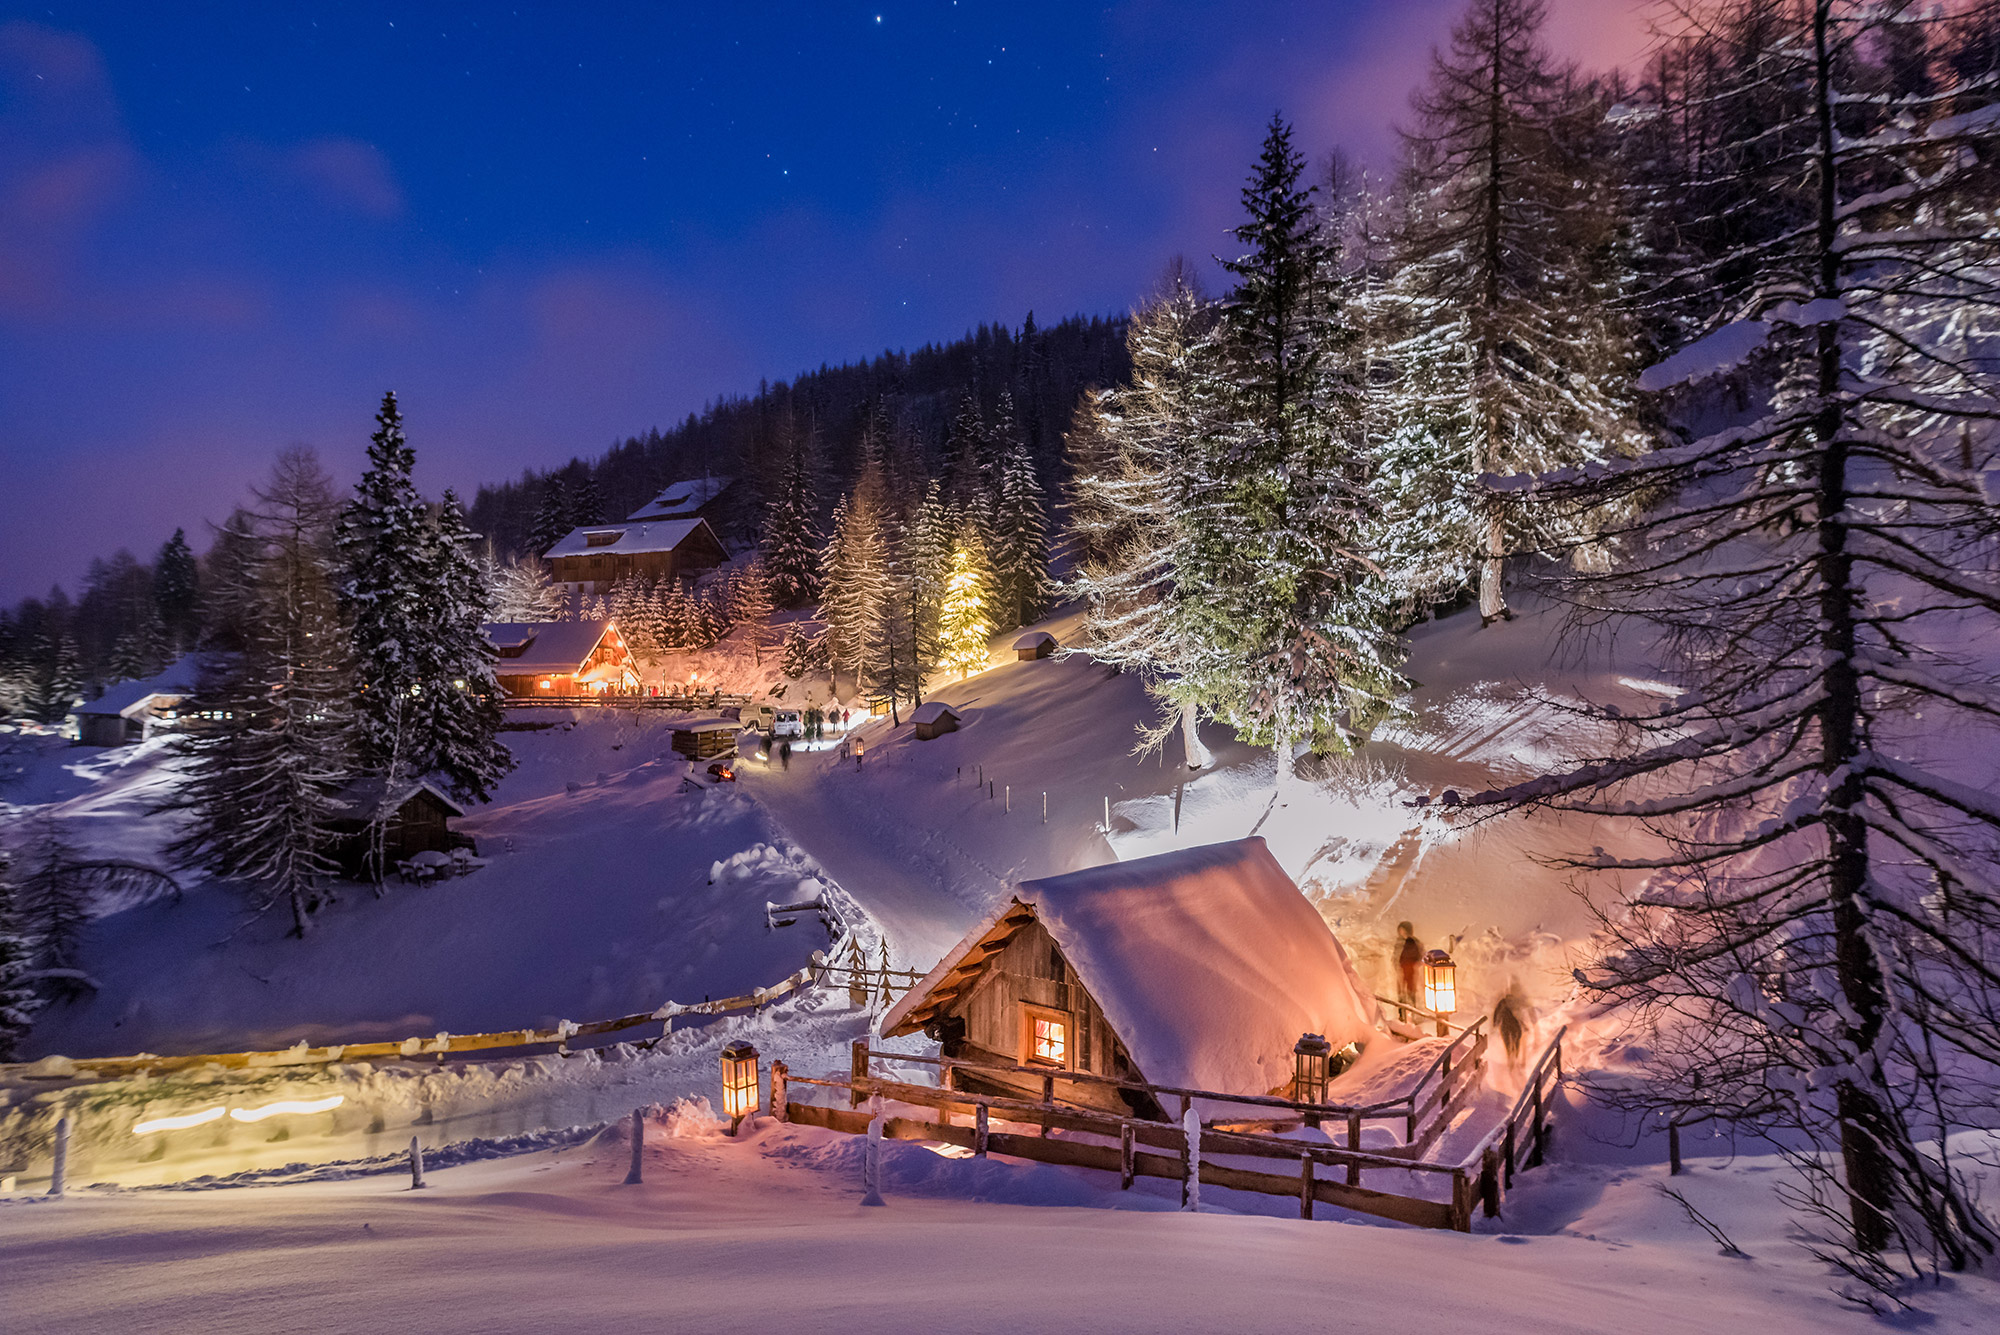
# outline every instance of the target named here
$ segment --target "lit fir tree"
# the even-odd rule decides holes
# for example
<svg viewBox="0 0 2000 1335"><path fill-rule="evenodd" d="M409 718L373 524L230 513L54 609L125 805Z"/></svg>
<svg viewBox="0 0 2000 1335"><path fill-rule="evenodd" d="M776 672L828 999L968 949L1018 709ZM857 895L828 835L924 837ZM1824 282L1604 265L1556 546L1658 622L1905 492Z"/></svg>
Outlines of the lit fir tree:
<svg viewBox="0 0 2000 1335"><path fill-rule="evenodd" d="M953 550L940 609L938 665L940 672L957 679L986 671L990 661L990 639L994 631L987 612L990 578L977 532L968 525Z"/></svg>

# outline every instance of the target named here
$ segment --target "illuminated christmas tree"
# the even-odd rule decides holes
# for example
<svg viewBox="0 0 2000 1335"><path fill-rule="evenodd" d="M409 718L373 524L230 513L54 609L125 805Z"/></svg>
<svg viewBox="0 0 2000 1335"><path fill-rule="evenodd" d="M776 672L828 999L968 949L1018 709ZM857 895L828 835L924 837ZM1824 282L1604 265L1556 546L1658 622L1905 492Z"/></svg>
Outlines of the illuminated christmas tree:
<svg viewBox="0 0 2000 1335"><path fill-rule="evenodd" d="M985 671L989 664L989 641L993 628L987 617L988 584L984 554L975 537L967 537L955 546L945 587L939 626L939 670L948 677L962 677Z"/></svg>

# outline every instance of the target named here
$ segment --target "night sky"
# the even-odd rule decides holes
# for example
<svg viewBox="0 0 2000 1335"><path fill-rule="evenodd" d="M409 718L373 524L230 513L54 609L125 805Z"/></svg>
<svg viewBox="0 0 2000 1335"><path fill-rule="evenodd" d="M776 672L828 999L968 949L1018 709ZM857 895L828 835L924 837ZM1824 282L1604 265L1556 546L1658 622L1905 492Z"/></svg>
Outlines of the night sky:
<svg viewBox="0 0 2000 1335"><path fill-rule="evenodd" d="M123 544L145 558L180 523L196 545L280 445L310 442L344 481L356 472L379 393L399 391L426 491L500 479L683 417L710 399L815 366L955 337L977 323L1124 311L1176 252L1202 260L1226 249L1238 191L1268 116L1282 109L1315 157L1338 145L1365 161L1388 162L1394 123L1459 0L1141 1L1101 7L1023 0L880 4L244 5L163 3L16 5L0 0L0 600L42 591ZM1643 50L1642 0L1552 0L1551 44L1597 66Z"/></svg>

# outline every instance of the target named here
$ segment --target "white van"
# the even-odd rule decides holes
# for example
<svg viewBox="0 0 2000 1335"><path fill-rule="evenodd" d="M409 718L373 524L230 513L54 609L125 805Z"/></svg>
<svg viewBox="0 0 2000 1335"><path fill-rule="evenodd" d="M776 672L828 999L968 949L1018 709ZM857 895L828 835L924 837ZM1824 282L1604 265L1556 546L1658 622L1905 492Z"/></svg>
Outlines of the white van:
<svg viewBox="0 0 2000 1335"><path fill-rule="evenodd" d="M763 703L746 711L744 721L747 726L754 727L760 732L779 738L795 738L803 736L803 724L801 711Z"/></svg>

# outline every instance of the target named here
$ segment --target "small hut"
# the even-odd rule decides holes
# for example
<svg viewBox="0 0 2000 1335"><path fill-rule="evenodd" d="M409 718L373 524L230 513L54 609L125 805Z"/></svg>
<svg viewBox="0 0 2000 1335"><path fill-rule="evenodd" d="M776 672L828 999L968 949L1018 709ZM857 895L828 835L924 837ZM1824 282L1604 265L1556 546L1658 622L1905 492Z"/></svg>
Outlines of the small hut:
<svg viewBox="0 0 2000 1335"><path fill-rule="evenodd" d="M919 705L911 716L915 738L923 740L929 740L959 729L962 718L953 707L940 701L932 700Z"/></svg>
<svg viewBox="0 0 2000 1335"><path fill-rule="evenodd" d="M546 699L635 691L640 684L635 662L614 621L601 619L564 622L486 623L480 629L496 653L495 674L503 690L513 699Z"/></svg>
<svg viewBox="0 0 2000 1335"><path fill-rule="evenodd" d="M465 815L465 810L429 782L406 783L391 791L380 776L356 779L334 795L328 827L336 836L335 857L343 872L354 879L372 879L370 861L375 851L371 827L386 816L382 836L382 857L386 868L423 852L449 852L455 848L475 849L473 838L450 829L449 820Z"/></svg>
<svg viewBox="0 0 2000 1335"><path fill-rule="evenodd" d="M1024 635L1014 643L1014 647L1018 661L1030 661L1050 657L1059 646L1054 637L1046 631L1036 631Z"/></svg>
<svg viewBox="0 0 2000 1335"><path fill-rule="evenodd" d="M1019 883L1000 909L975 928L882 1018L884 1037L921 1032L940 1043L944 1054L989 1068L957 1067L956 1076L967 1091L1040 1099L1039 1066L1224 1094L1289 1095L1296 1043L1305 1032L1324 1035L1336 1049L1374 1037L1379 1016L1376 1003L1327 925L1274 859L1259 836ZM1057 1098L1151 1118L1165 1115L1155 1099L1086 1082L1057 1083Z"/></svg>
<svg viewBox="0 0 2000 1335"><path fill-rule="evenodd" d="M742 726L737 720L711 716L673 722L671 744L674 752L692 760L708 760L735 755L737 748L737 735Z"/></svg>
<svg viewBox="0 0 2000 1335"><path fill-rule="evenodd" d="M181 707L195 694L198 665L196 655L188 654L154 677L112 684L99 698L76 707L79 741L86 745L112 747L145 741L157 730L174 728L181 720Z"/></svg>

